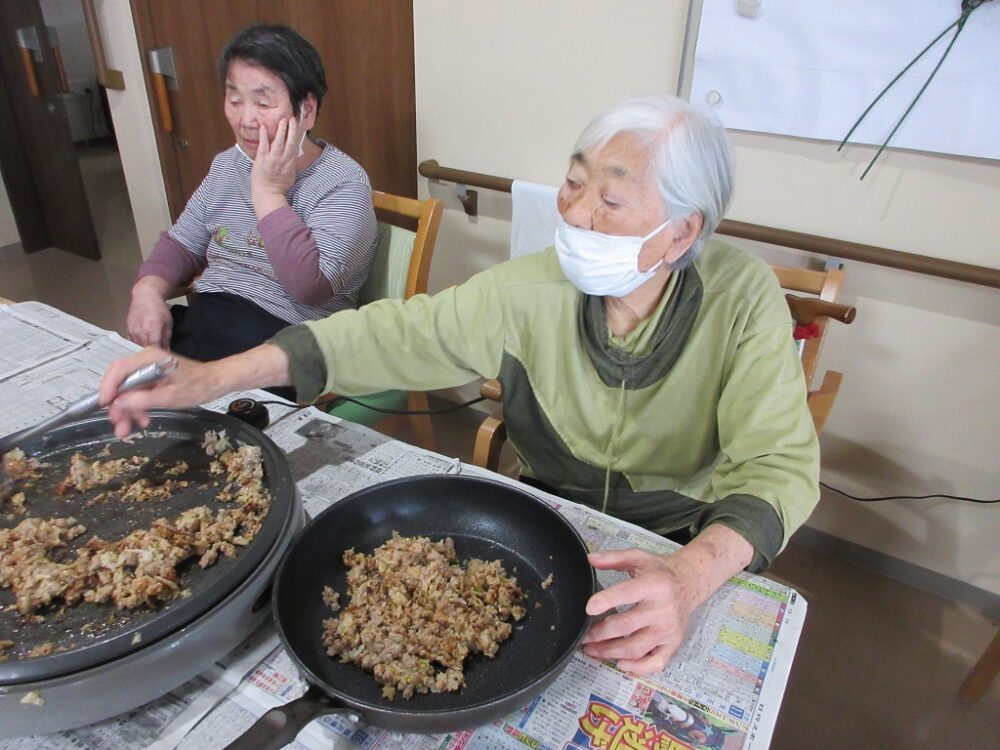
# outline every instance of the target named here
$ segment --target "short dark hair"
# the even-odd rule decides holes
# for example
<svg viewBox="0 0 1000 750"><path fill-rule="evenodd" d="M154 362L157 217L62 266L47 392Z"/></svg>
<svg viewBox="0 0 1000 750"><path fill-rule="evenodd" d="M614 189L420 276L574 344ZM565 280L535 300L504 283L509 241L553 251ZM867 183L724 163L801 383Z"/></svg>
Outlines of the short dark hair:
<svg viewBox="0 0 1000 750"><path fill-rule="evenodd" d="M290 28L279 25L256 24L243 29L228 42L219 59L219 71L224 84L230 63L235 59L264 68L280 78L286 84L294 114L299 115L301 102L311 93L315 96L318 108L327 90L325 73L321 57L313 45L298 33Z"/></svg>

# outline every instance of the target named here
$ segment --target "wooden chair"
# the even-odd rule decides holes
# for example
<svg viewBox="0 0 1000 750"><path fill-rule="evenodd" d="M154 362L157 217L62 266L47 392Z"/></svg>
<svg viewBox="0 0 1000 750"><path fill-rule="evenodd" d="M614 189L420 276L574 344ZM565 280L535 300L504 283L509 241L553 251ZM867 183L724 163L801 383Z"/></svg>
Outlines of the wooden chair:
<svg viewBox="0 0 1000 750"><path fill-rule="evenodd" d="M359 306L383 298L408 298L427 291L430 264L444 206L436 199L418 200L373 190L373 202L378 222L378 246L369 275L359 294ZM321 396L315 403L319 408L329 408L329 413L351 421L375 425L384 430L394 429L402 419L401 415L386 416L381 413L349 402L338 404L336 394L329 393ZM376 407L428 411L427 395L421 392L388 391L358 399ZM410 419L416 438L425 448L433 449L434 443L430 417L426 415L411 415ZM171 298L185 296L190 300L193 293L193 279L190 284L173 290Z"/></svg>
<svg viewBox="0 0 1000 750"><path fill-rule="evenodd" d="M1000 672L1000 632L998 632L987 647L962 684L959 693L961 699L968 703L975 702L984 695L992 682Z"/></svg>
<svg viewBox="0 0 1000 750"><path fill-rule="evenodd" d="M839 389L842 378L841 372L827 371L818 390L811 387L828 322L832 319L845 323L852 322L856 314L855 308L835 303L843 282L843 273L840 269L823 271L772 266L783 289L810 295L805 297L790 293L785 295L794 321L800 325L816 324L816 335L804 340L801 350L803 370L807 388L807 401L818 435L822 430ZM499 464L500 453L507 434L501 408L482 422L477 432L473 458L473 464L495 471ZM500 403L502 398L501 384L492 378L481 385L480 393L483 397Z"/></svg>
<svg viewBox="0 0 1000 750"><path fill-rule="evenodd" d="M844 272L838 268L825 271L779 266L772 266L782 288L794 292L804 293L812 296L804 297L793 294L785 294L794 321L800 325L816 324L816 335L803 341L801 356L808 396L807 400L817 433L821 433L840 387L843 373L832 371L826 373L819 388L813 389L813 381L827 327L831 319L847 324L854 320L856 313L855 308L836 303L844 278Z"/></svg>
<svg viewBox="0 0 1000 750"><path fill-rule="evenodd" d="M378 221L378 248L368 278L360 291L359 304L363 305L379 299L392 298L408 299L417 294L426 293L431 259L443 210L441 202L436 199L418 200L374 190L373 201ZM373 424L383 430L394 429L402 419L402 415L385 416L380 413L348 402L331 408L330 413L352 421ZM404 408L416 411L428 411L428 400L425 392L397 392L391 391L357 399L384 408ZM418 441L424 448L435 448L430 417L426 415L410 415L409 420ZM316 400L318 405L336 402L336 394L325 394Z"/></svg>

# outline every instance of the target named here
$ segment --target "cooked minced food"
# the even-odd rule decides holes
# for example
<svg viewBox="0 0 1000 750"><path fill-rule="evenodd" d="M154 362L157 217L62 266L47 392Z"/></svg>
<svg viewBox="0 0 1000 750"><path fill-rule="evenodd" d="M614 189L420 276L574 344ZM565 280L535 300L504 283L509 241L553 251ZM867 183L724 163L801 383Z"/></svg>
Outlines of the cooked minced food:
<svg viewBox="0 0 1000 750"><path fill-rule="evenodd" d="M29 457L19 448L15 448L0 456L0 513L5 511L4 505L9 504L14 513L23 513L25 497L24 493L18 491L18 485L31 486L33 480L39 477L44 466L34 458Z"/></svg>
<svg viewBox="0 0 1000 750"><path fill-rule="evenodd" d="M73 606L81 602L110 603L120 609L158 605L184 594L179 582L178 565L195 556L201 568L212 565L220 555L232 557L258 535L272 502L263 482L261 448L254 446L233 447L213 433L205 449L213 457L212 472L224 476L224 483L216 499L226 504L215 511L206 505L190 508L171 518L161 517L119 539L106 539L93 535L72 553L66 546L89 530L73 516L42 518L30 516L11 528L0 528L0 588L8 588L14 593L16 610L25 616L35 616L48 605ZM87 462L79 453L71 459L69 476L59 485L66 492L102 485L129 474L148 459ZM171 478L158 485L143 479L130 482L108 496L131 502L165 498L188 481ZM44 655L36 649L27 657Z"/></svg>
<svg viewBox="0 0 1000 750"><path fill-rule="evenodd" d="M370 555L347 550L342 557L347 567L348 605L341 607L335 592L326 586L322 599L339 615L323 622L323 641L328 654L372 672L387 699L392 700L399 693L405 700L417 693L457 692L465 683L463 666L467 656L480 653L492 658L512 631L511 622L524 618L523 595L515 577L509 576L499 560L487 561L472 558L465 565L459 564L451 537L435 543L425 537L403 537L396 532Z"/></svg>
<svg viewBox="0 0 1000 750"><path fill-rule="evenodd" d="M78 452L71 457L69 473L57 490L61 495L71 490L82 491L106 484L123 476L136 472L150 460L146 457L136 456L105 461L97 460L89 462L82 453Z"/></svg>
<svg viewBox="0 0 1000 750"><path fill-rule="evenodd" d="M2 470L6 475L12 479L25 479L37 477L44 466L34 458L29 457L19 448L15 448L2 455Z"/></svg>

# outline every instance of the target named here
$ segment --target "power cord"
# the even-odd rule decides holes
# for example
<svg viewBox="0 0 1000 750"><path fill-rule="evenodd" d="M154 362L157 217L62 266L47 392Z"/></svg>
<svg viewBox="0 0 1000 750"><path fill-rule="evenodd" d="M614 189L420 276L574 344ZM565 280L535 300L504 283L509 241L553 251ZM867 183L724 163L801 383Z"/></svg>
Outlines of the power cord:
<svg viewBox="0 0 1000 750"><path fill-rule="evenodd" d="M991 504L1000 503L1000 498L989 500L968 497L945 494L933 494L921 496L907 496L903 495L872 497L862 497L856 496L822 482L818 483L823 487L853 500L864 502L878 502L892 500L924 500L937 498L948 499L979 504Z"/></svg>
<svg viewBox="0 0 1000 750"><path fill-rule="evenodd" d="M319 403L324 409L343 401L352 403L377 412L396 415L435 415L455 412L467 407L485 400L485 397L480 397L449 407L439 409L417 410L395 410L376 407L353 398L344 396L339 396L329 401ZM289 403L280 401L258 401L257 403L265 405L277 405L289 407ZM294 410L303 409L317 404L307 404L290 407Z"/></svg>

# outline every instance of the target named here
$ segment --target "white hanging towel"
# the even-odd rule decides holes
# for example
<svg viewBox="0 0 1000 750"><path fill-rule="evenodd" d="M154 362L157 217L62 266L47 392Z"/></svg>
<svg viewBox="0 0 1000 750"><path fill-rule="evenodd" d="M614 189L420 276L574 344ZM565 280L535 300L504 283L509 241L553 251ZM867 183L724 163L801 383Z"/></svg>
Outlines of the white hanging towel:
<svg viewBox="0 0 1000 750"><path fill-rule="evenodd" d="M514 258L540 251L553 245L559 217L556 195L559 189L553 186L515 180L512 184L512 220L510 257Z"/></svg>

